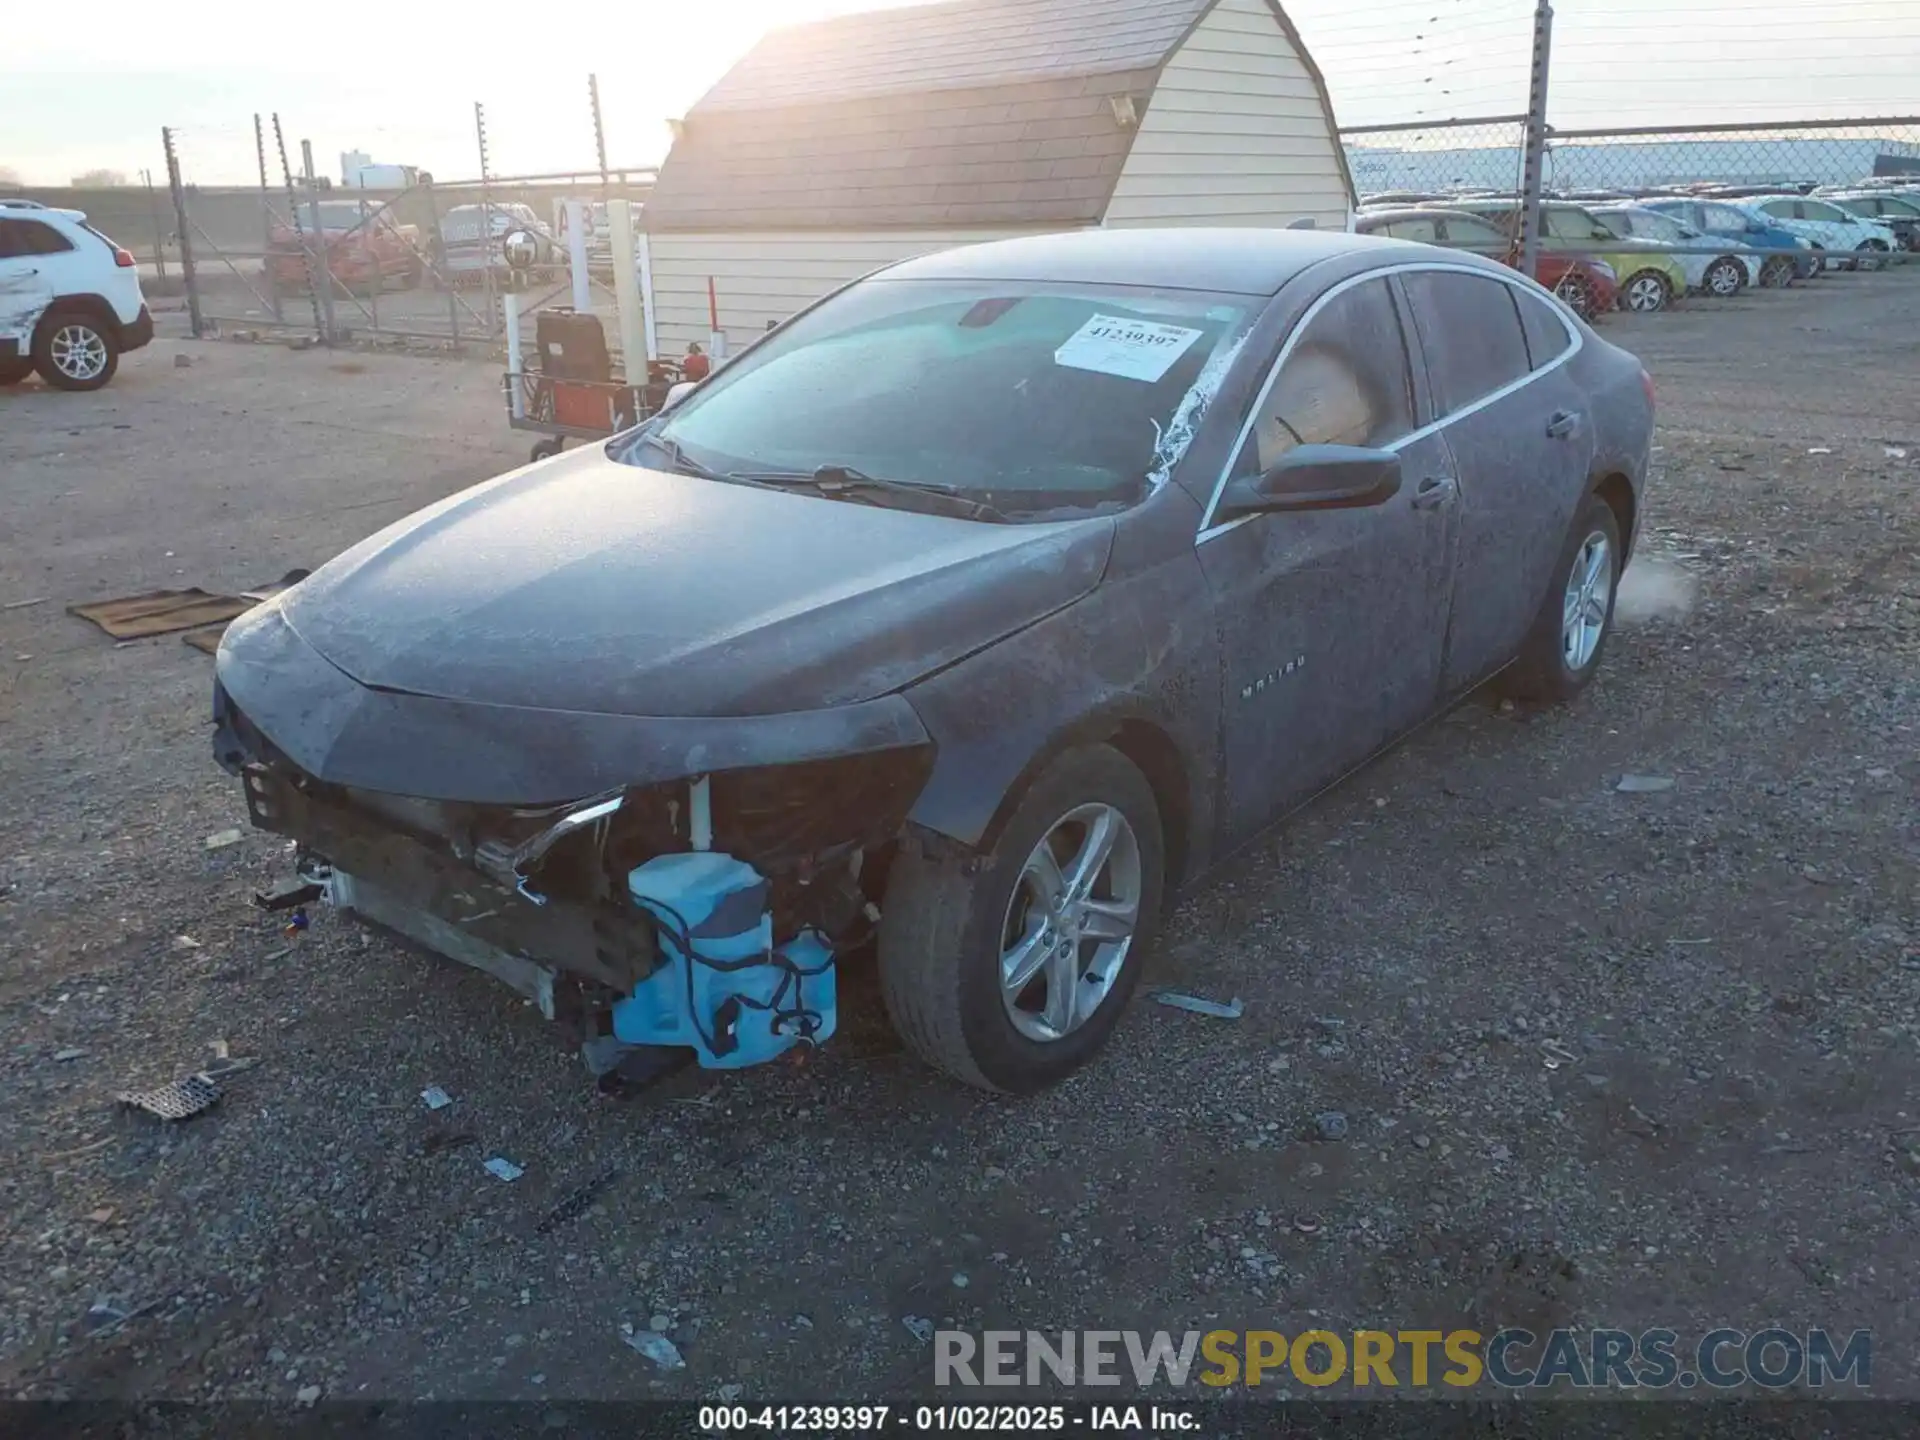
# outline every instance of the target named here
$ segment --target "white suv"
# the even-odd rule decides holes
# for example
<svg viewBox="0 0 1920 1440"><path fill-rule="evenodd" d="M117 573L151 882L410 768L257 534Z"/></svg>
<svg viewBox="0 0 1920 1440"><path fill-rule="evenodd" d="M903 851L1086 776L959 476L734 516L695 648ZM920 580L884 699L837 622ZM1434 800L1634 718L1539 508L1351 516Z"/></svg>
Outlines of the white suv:
<svg viewBox="0 0 1920 1440"><path fill-rule="evenodd" d="M1753 198L1747 202L1783 228L1810 241L1816 251L1824 251L1823 261L1847 269L1878 269L1891 260L1893 253L1901 247L1892 229L1814 197L1790 195Z"/></svg>
<svg viewBox="0 0 1920 1440"><path fill-rule="evenodd" d="M96 390L112 379L121 353L145 346L153 337L153 322L140 287L138 271L131 254L88 225L82 211L49 208L32 201L0 200L0 386L15 384L36 369L48 384L67 390Z"/></svg>

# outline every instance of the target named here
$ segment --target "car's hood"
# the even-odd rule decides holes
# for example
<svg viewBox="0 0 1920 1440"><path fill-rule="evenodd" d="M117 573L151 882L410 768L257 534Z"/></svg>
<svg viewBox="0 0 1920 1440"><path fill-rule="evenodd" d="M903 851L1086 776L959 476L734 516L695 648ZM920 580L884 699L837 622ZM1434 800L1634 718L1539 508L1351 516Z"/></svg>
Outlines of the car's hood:
<svg viewBox="0 0 1920 1440"><path fill-rule="evenodd" d="M447 499L363 541L284 594L279 603L290 626L331 663L368 687L493 704L631 715L677 716L773 714L851 703L887 693L1030 624L1088 593L1104 571L1113 532L1107 518L1028 525L981 523L736 485L620 464L597 445L508 474Z"/></svg>

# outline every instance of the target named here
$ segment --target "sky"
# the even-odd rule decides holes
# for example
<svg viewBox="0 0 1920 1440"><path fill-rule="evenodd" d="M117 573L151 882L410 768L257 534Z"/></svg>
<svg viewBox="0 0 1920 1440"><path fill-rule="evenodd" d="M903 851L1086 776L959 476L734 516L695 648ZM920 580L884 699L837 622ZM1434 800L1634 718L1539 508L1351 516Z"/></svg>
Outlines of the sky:
<svg viewBox="0 0 1920 1440"><path fill-rule="evenodd" d="M185 176L198 184L245 183L256 178L253 115L280 113L290 163L298 170L300 140L312 141L318 170L337 177L342 150L366 151L376 162L415 164L447 179L479 173L473 102L485 102L492 173L503 175L594 167L587 75L597 72L611 164L656 164L671 142L666 120L682 114L769 27L908 0L567 0L559 4L384 5L362 15L357 6L286 10L246 0L200 0L169 7L94 0L82 9L31 1L10 6L0 47L0 166L29 183L58 184L89 168L164 175L159 127L175 127ZM1897 0L1557 0L1550 116L1556 127L1724 122L1907 115L1920 111L1920 2ZM1286 6L1328 80L1339 122L1353 126L1524 110L1533 0L1292 0ZM266 139L270 176L280 169L269 117Z"/></svg>

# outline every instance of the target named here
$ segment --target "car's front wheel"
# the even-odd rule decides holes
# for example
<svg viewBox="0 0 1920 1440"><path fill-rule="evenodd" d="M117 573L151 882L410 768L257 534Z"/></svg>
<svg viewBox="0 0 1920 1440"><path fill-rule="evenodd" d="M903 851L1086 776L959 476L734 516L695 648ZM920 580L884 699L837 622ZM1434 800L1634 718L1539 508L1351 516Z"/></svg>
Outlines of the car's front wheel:
<svg viewBox="0 0 1920 1440"><path fill-rule="evenodd" d="M92 391L107 385L117 368L120 351L117 330L87 310L63 308L50 311L42 320L33 345L34 367L49 385L68 391Z"/></svg>
<svg viewBox="0 0 1920 1440"><path fill-rule="evenodd" d="M979 856L931 837L909 837L891 865L880 923L879 962L883 996L896 1030L917 1056L963 1082L992 1091L1028 1094L1060 1081L1084 1064L1105 1043L1134 989L1160 909L1165 882L1163 829L1152 789L1137 767L1112 747L1092 744L1059 755L1030 785L990 849Z"/></svg>
<svg viewBox="0 0 1920 1440"><path fill-rule="evenodd" d="M1536 701L1566 701L1581 693L1598 669L1611 627L1622 558L1622 539L1615 511L1597 494L1588 494L1569 533L1552 584L1514 664L1502 676L1502 688L1514 697Z"/></svg>

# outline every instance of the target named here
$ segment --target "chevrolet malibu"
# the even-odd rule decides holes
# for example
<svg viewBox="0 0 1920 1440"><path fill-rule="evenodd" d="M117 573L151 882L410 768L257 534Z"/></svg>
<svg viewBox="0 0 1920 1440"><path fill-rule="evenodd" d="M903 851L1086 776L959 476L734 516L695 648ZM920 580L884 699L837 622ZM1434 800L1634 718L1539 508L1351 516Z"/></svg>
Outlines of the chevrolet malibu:
<svg viewBox="0 0 1920 1440"><path fill-rule="evenodd" d="M254 824L297 841L303 875L346 909L515 986L568 1028L603 1081L678 1059L737 1069L833 1035L840 964L872 954L890 1018L910 1050L962 1082L1024 1093L1063 1079L1104 1045L1129 1002L1170 895L1482 681L1538 702L1571 700L1597 672L1638 523L1655 407L1648 375L1534 282L1479 256L1348 233L1189 229L1093 231L996 242L896 264L842 289L790 319L636 430L477 485L367 539L232 625L218 652L215 756L242 781Z"/></svg>

